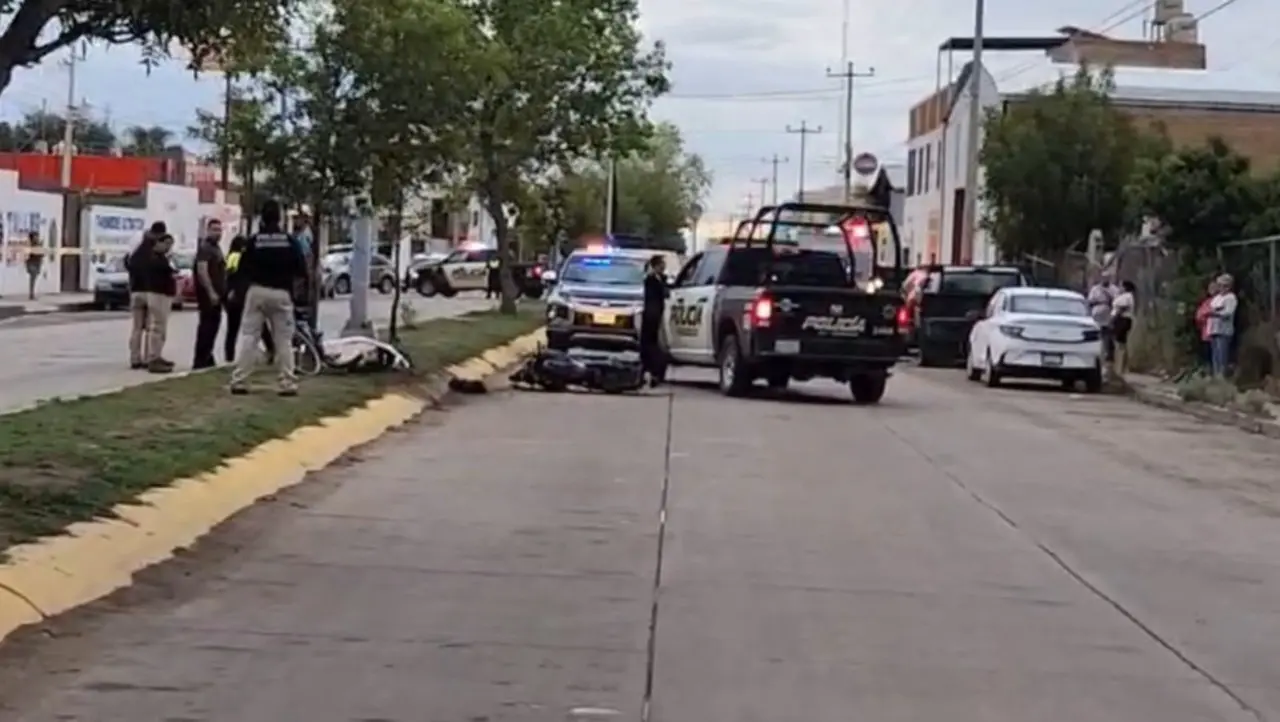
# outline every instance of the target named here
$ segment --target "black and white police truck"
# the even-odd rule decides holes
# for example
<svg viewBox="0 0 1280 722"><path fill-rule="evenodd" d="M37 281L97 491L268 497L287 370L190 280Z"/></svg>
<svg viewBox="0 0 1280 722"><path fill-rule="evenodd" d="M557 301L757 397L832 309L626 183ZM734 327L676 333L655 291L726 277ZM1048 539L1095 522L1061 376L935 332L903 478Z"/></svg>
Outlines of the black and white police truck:
<svg viewBox="0 0 1280 722"><path fill-rule="evenodd" d="M765 380L771 388L785 388L790 381L825 377L849 386L855 403L872 404L881 401L891 369L905 350L896 320L902 299L891 280L902 277L900 243L894 221L885 209L869 205L840 205L789 203L761 209L753 221L743 225L730 241L707 248L691 257L673 281L663 326L664 344L672 365L717 367L721 392L733 396L748 394L757 380ZM889 244L893 253L877 253L881 245ZM891 265L881 265L879 258L892 259Z"/></svg>

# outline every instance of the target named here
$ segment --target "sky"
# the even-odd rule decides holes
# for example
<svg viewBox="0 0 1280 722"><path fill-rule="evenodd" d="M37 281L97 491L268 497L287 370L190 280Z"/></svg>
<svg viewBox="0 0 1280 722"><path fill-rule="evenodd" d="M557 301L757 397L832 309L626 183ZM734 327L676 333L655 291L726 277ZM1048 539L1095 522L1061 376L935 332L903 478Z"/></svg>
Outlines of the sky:
<svg viewBox="0 0 1280 722"><path fill-rule="evenodd" d="M671 64L672 92L654 105L653 116L680 126L689 150L702 156L715 177L705 208L708 222L742 214L748 201L759 204L762 178L771 197L769 157L779 155L778 190L781 197L794 194L799 180L800 135L786 132L804 124L824 131L806 136L806 187L813 188L838 183L838 135L843 99L842 81L828 78L827 69L840 70L843 0L641 0L642 26L649 39L664 41ZM954 0L849 0L849 57L859 72L874 70L874 76L855 80L852 138L855 152L871 152L887 162L903 159L909 107L936 89L938 46L946 37L973 35L973 3ZM163 125L182 135L199 107L217 110L223 86L219 75L195 78L177 62L146 72L132 47L92 48L78 66L76 96L120 131L131 125ZM1280 6L1270 0L1229 0L1225 8L1207 15L1200 28L1201 41L1208 46L1211 85L1224 89L1280 91ZM1139 37L1146 0L1077 0L1046 4L1009 0L986 0L986 33L992 36L1049 35L1062 25L1073 25L1119 37ZM0 117L12 119L43 106L60 111L67 104L68 76L66 65L51 61L37 68L17 71L13 84L0 95ZM1055 73L1038 54L987 54L986 64L1003 90L1016 90L1053 79ZM1187 12L1206 14L1224 0L1186 0ZM955 71L968 59L957 53Z"/></svg>

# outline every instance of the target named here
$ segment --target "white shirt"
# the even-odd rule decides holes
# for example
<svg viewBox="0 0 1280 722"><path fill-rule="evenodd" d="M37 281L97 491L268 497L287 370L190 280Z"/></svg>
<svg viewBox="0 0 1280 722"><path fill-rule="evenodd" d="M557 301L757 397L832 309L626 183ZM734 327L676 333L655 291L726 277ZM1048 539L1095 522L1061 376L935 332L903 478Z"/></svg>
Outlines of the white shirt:
<svg viewBox="0 0 1280 722"><path fill-rule="evenodd" d="M1238 299L1232 291L1224 291L1214 296L1210 303L1210 314L1207 324L1207 331L1209 336L1232 336L1234 332L1234 319L1238 306Z"/></svg>
<svg viewBox="0 0 1280 722"><path fill-rule="evenodd" d="M1118 295L1112 303L1112 313L1114 317L1132 317L1135 304L1135 300L1132 293L1125 291Z"/></svg>

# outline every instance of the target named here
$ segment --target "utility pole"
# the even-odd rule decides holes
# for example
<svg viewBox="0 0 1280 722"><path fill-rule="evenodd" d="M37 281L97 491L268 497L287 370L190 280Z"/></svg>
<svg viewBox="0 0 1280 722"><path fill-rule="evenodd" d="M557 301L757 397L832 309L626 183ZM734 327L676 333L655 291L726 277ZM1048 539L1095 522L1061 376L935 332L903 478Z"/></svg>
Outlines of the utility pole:
<svg viewBox="0 0 1280 722"><path fill-rule="evenodd" d="M797 200L803 203L804 197L805 172L807 145L807 139L809 135L814 135L821 134L823 130L822 126L812 127L808 126L806 121L802 120L798 128L794 128L789 125L785 127L788 134L796 134L800 136L799 174Z"/></svg>
<svg viewBox="0 0 1280 722"><path fill-rule="evenodd" d="M847 203L852 193L852 170L853 146L851 137L852 121L852 102L855 79L875 77L875 71L874 66L863 72L856 71L853 61L848 61L843 72L837 73L828 68L826 77L843 79L845 83L844 127L843 131L844 145L842 149L842 169L844 188L844 197Z"/></svg>
<svg viewBox="0 0 1280 722"><path fill-rule="evenodd" d="M765 204L766 193L770 179L769 177L753 178L751 182L759 184L759 198L761 206Z"/></svg>
<svg viewBox="0 0 1280 722"><path fill-rule="evenodd" d="M65 63L68 69L68 85L61 159L61 185L64 190L71 187L75 136L75 126L79 110L76 105L76 86L77 68L80 58L81 49L73 45L70 49L70 54Z"/></svg>
<svg viewBox="0 0 1280 722"><path fill-rule="evenodd" d="M985 0L975 0L975 24L973 40L973 53L969 87L969 110L964 202L963 215L963 258L970 260L973 256L978 221L977 216L977 205L982 112L979 93L983 72L984 10Z"/></svg>
<svg viewBox="0 0 1280 722"><path fill-rule="evenodd" d="M767 163L771 165L771 174L770 179L772 192L771 199L771 205L777 206L778 202L778 177L779 165L790 162L788 158L780 158L776 153L770 158L762 159L762 162Z"/></svg>

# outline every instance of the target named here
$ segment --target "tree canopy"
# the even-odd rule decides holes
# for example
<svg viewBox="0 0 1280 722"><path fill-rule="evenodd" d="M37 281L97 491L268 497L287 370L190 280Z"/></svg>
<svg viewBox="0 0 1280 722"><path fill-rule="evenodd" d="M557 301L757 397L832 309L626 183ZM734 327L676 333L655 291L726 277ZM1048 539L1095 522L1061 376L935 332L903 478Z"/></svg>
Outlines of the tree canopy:
<svg viewBox="0 0 1280 722"><path fill-rule="evenodd" d="M711 176L700 157L686 152L678 128L669 124L659 124L652 129L642 147L617 161L617 201L614 232L647 237L660 244L666 243L674 250L683 250L682 231L690 226L711 183ZM570 240L604 232L606 225L607 163L581 162L571 170L555 174L534 185L535 198L520 204L522 211L518 225L522 244L544 251L557 236Z"/></svg>
<svg viewBox="0 0 1280 722"><path fill-rule="evenodd" d="M19 123L0 122L0 151L11 152L35 152L42 142L46 150L51 150L63 142L66 125L65 117L55 113L36 111L26 114ZM118 139L107 123L87 117L78 117L75 122L75 144L79 153L105 155L117 145Z"/></svg>
<svg viewBox="0 0 1280 722"><path fill-rule="evenodd" d="M5 23L0 34L0 91L9 85L15 68L34 66L53 53L80 43L141 44L148 59L155 60L169 55L171 48L183 47L195 68L230 51L254 53L283 39L292 13L304 0L217 0L210 2L158 2L154 0L115 0L111 2L96 0L0 0L0 13Z"/></svg>
<svg viewBox="0 0 1280 722"><path fill-rule="evenodd" d="M1134 152L1140 136L1125 116L1113 107L1107 95L1114 86L1110 71L1094 72L1083 66L1071 78L1061 78L1049 91L1035 90L1002 108L991 109L987 114L981 160L985 170L984 201L984 223L1002 254L1015 258L1028 253L1055 258L1084 241L1095 228L1109 235L1123 228L1128 216L1124 191L1137 158Z"/></svg>

